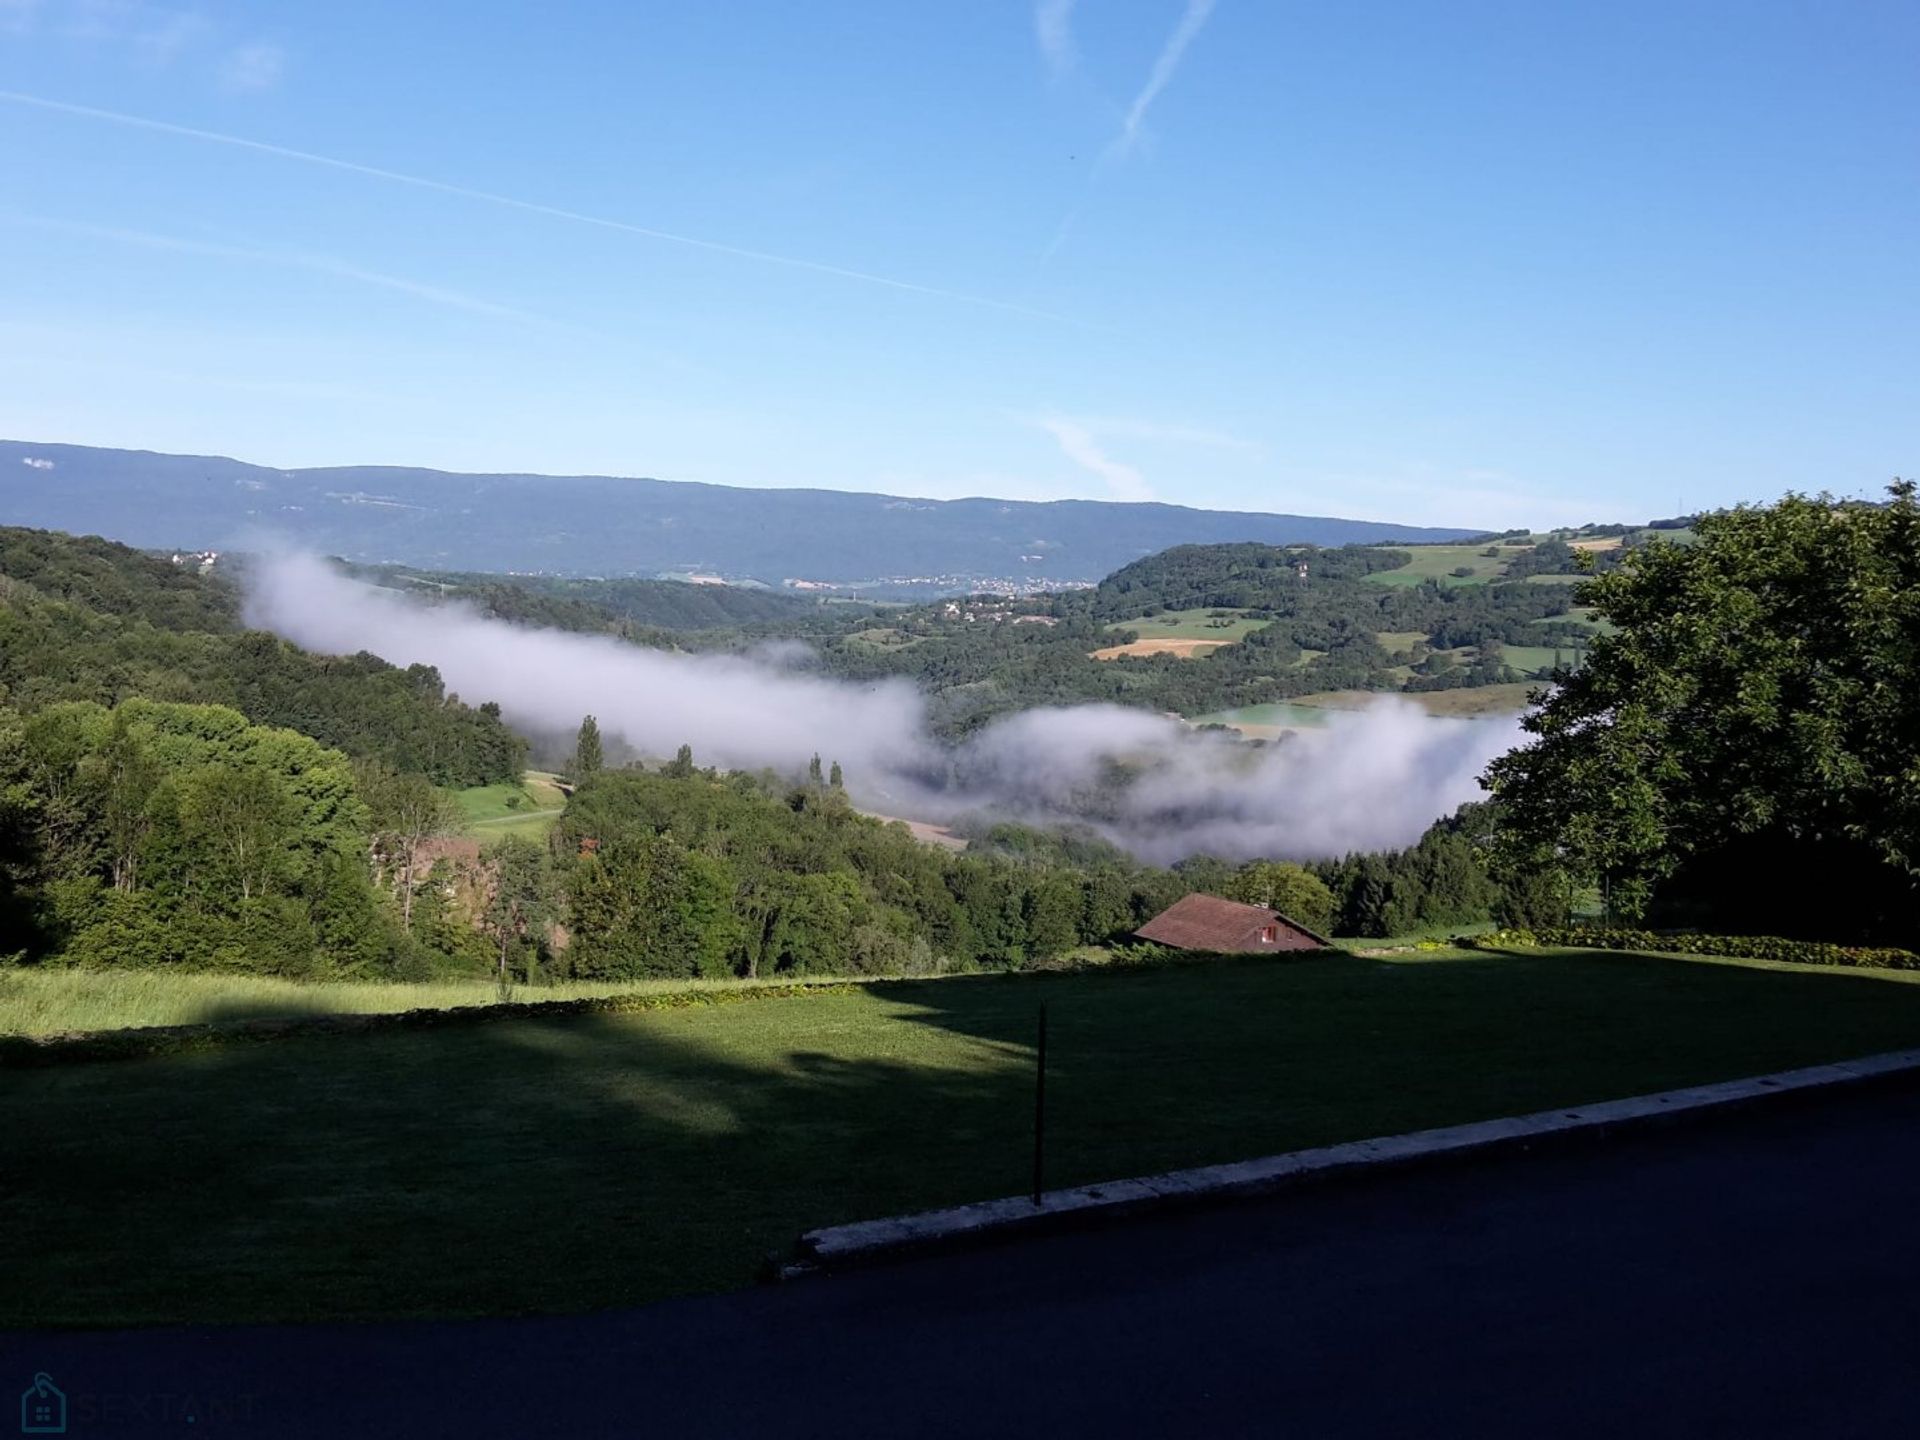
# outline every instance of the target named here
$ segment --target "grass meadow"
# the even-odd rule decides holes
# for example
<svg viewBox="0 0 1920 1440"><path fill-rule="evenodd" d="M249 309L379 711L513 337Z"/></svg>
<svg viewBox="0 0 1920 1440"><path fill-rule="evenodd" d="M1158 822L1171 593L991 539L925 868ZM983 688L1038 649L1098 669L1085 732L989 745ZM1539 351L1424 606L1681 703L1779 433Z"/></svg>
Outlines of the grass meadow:
<svg viewBox="0 0 1920 1440"><path fill-rule="evenodd" d="M467 1315L591 1309L748 1284L762 1259L811 1226L1021 1192L1028 1179L1034 1032L1040 1003L1050 1007L1049 1182L1062 1186L1698 1083L1920 1044L1920 977L1573 951L1498 954L1414 951L1049 975L892 982L728 1006L283 1040L166 1057L7 1071L0 1092L6 1183L0 1190L0 1327Z"/></svg>
<svg viewBox="0 0 1920 1440"><path fill-rule="evenodd" d="M1109 633L1136 632L1142 640L1167 639L1236 642L1248 634L1269 624L1268 620L1248 618L1242 611L1228 611L1218 617L1210 608L1197 608L1122 621L1105 627Z"/></svg>
<svg viewBox="0 0 1920 1440"><path fill-rule="evenodd" d="M289 1018L313 1015L382 1013L492 1005L501 998L494 981L454 980L421 983L353 982L303 983L264 976L24 967L0 970L0 1033L43 1035L67 1032L205 1023L254 1018ZM516 986L508 997L516 1002L604 997L609 995L745 988L788 981L662 979L613 982L568 981L534 987Z"/></svg>
<svg viewBox="0 0 1920 1440"><path fill-rule="evenodd" d="M1414 586L1432 578L1446 585L1484 584L1505 574L1509 561L1526 547L1501 545L1498 557L1485 556L1488 544L1475 545L1424 545L1382 548L1401 549L1414 558L1408 566L1388 571L1376 571L1366 577L1370 582L1395 586ZM1464 577L1453 575L1453 571L1465 565L1474 573Z"/></svg>
<svg viewBox="0 0 1920 1440"><path fill-rule="evenodd" d="M564 809L566 797L559 785L559 777L549 772L527 771L519 784L499 784L454 791L453 798L467 832L483 840L495 840L506 834L521 834L533 838L546 834Z"/></svg>
<svg viewBox="0 0 1920 1440"><path fill-rule="evenodd" d="M1575 657L1572 647L1506 645L1502 647L1502 661L1516 670L1543 678L1554 668L1556 653L1562 662L1570 664Z"/></svg>
<svg viewBox="0 0 1920 1440"><path fill-rule="evenodd" d="M1326 710L1352 710L1364 708L1384 698L1415 705L1431 716L1476 716L1519 713L1527 707L1529 694L1540 686L1536 681L1421 692L1333 691L1300 696L1290 703L1299 707Z"/></svg>
<svg viewBox="0 0 1920 1440"><path fill-rule="evenodd" d="M1328 723L1329 713L1325 708L1283 702L1277 702L1240 707L1195 717L1191 723L1196 725L1217 724L1238 728L1249 727L1259 731L1288 728L1317 728Z"/></svg>

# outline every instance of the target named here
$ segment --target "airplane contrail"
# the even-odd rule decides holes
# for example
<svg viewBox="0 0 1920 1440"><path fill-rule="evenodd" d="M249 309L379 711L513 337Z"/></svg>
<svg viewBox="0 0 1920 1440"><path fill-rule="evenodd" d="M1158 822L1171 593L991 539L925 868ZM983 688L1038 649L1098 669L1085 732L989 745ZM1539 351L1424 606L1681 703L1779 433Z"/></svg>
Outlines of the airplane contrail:
<svg viewBox="0 0 1920 1440"><path fill-rule="evenodd" d="M825 263L679 234L451 183L234 135L8 90L0 90L0 101L95 120L237 148L494 205L744 259L810 271L843 279L1061 323L1080 324L1066 316L1007 301L997 300Z"/></svg>

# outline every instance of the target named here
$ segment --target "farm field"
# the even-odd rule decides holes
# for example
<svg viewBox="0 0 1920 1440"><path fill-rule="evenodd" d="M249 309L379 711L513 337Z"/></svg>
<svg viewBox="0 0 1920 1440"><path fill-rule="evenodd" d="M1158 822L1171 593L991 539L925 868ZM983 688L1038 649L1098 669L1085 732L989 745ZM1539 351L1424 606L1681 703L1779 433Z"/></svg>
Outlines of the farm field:
<svg viewBox="0 0 1920 1440"><path fill-rule="evenodd" d="M1291 703L1297 706L1336 710L1362 709L1384 698L1415 704L1432 716L1477 716L1519 713L1526 708L1529 694L1538 687L1538 682L1527 682L1421 692L1333 691L1296 697Z"/></svg>
<svg viewBox="0 0 1920 1440"><path fill-rule="evenodd" d="M1569 647L1505 645L1502 649L1502 657L1505 663L1514 669L1526 673L1544 676L1554 666L1556 653L1563 663L1571 663L1573 650Z"/></svg>
<svg viewBox="0 0 1920 1440"><path fill-rule="evenodd" d="M1403 550L1414 558L1409 566L1388 571L1376 571L1366 577L1370 582L1398 586L1413 586L1433 578L1446 585L1483 584L1504 575L1509 561L1527 547L1503 545L1499 557L1488 557L1483 553L1489 545L1470 545L1383 547ZM1474 573L1464 578L1451 573L1462 566L1471 567Z"/></svg>
<svg viewBox="0 0 1920 1440"><path fill-rule="evenodd" d="M1328 723L1328 714L1325 708L1286 702L1241 707L1196 717L1190 722L1197 725L1217 724L1256 731L1319 727Z"/></svg>
<svg viewBox="0 0 1920 1440"><path fill-rule="evenodd" d="M1182 659L1198 658L1234 643L1228 639L1168 638L1145 639L1102 648L1089 653L1089 658L1099 661L1107 661L1129 656L1143 657L1163 654Z"/></svg>
<svg viewBox="0 0 1920 1440"><path fill-rule="evenodd" d="M1247 617L1242 611L1229 611L1217 616L1213 609L1198 608L1119 622L1105 627L1109 633L1136 632L1138 640L1093 651L1090 658L1106 660L1128 655L1170 654L1180 658L1197 658L1238 640L1271 622Z"/></svg>
<svg viewBox="0 0 1920 1440"><path fill-rule="evenodd" d="M487 840L496 839L505 834L544 835L564 808L566 797L559 785L559 777L549 772L527 771L519 785L501 784L471 788L454 792L454 798L469 834Z"/></svg>
<svg viewBox="0 0 1920 1440"><path fill-rule="evenodd" d="M1920 976L1804 970L1586 951L1222 961L1152 970L871 984L850 990L689 1010L287 1040L163 1058L9 1072L0 1100L10 1179L0 1194L0 1326L368 1318L590 1309L748 1283L760 1261L810 1226L1022 1191L1028 1177L1032 1043L1038 1004L1050 1006L1049 1184L1072 1184L1693 1084L1920 1044Z"/></svg>
<svg viewBox="0 0 1920 1440"><path fill-rule="evenodd" d="M1109 632L1134 631L1142 639L1200 639L1231 643L1268 624L1268 620L1250 618L1242 611L1227 611L1217 617L1212 609L1198 608L1119 622L1106 627Z"/></svg>
<svg viewBox="0 0 1920 1440"><path fill-rule="evenodd" d="M1375 639L1390 656L1403 656L1411 652L1414 646L1428 644L1430 637L1425 631L1381 631L1376 633Z"/></svg>

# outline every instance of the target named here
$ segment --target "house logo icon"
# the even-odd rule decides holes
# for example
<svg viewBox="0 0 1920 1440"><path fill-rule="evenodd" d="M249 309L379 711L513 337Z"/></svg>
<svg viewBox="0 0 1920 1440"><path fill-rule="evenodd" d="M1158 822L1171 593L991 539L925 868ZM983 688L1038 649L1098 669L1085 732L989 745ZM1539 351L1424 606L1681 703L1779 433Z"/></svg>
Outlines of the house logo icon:
<svg viewBox="0 0 1920 1440"><path fill-rule="evenodd" d="M65 1434L67 1430L67 1403L65 1395L45 1372L37 1372L33 1378L33 1384L21 1395L21 1418L20 1429L23 1434Z"/></svg>

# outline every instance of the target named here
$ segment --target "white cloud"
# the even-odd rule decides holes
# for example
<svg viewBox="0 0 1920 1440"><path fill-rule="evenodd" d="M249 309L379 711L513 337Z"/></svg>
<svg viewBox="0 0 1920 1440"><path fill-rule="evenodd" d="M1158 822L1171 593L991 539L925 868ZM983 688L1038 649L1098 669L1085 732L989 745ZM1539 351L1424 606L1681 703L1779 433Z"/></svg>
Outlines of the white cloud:
<svg viewBox="0 0 1920 1440"><path fill-rule="evenodd" d="M1182 16L1157 58L1147 81L1130 106L1111 152L1116 158L1129 152L1136 144L1149 109L1171 81L1187 48L1205 24L1214 7L1215 0L1187 0Z"/></svg>
<svg viewBox="0 0 1920 1440"><path fill-rule="evenodd" d="M1036 39L1050 72L1057 78L1070 74L1077 67L1077 54L1070 21L1076 0L1039 0L1034 13Z"/></svg>
<svg viewBox="0 0 1920 1440"><path fill-rule="evenodd" d="M813 754L843 761L856 800L884 813L944 821L972 811L1037 821L1083 816L1112 841L1161 864L1201 851L1235 859L1266 855L1305 859L1409 844L1434 819L1481 795L1475 777L1520 738L1512 720L1433 720L1405 701L1384 700L1360 714L1329 713L1325 726L1263 749L1251 749L1154 713L1108 705L1040 708L1002 718L959 746L940 745L928 730L924 697L903 681L855 685L750 657L654 651L612 639L521 628L451 605L431 609L348 579L313 557L273 555L249 571L248 620L324 653L371 651L396 664L431 663L461 696L500 702L510 723L537 734L569 735L585 712L642 752L662 756L689 742L701 763L798 773ZM1085 816L1086 804L1124 763L1138 778Z"/></svg>
<svg viewBox="0 0 1920 1440"><path fill-rule="evenodd" d="M1074 463L1102 480L1116 500L1133 502L1153 500L1154 496L1144 477L1137 468L1114 459L1102 450L1093 433L1079 422L1063 417L1050 417L1040 420L1039 425L1053 436L1063 454Z"/></svg>
<svg viewBox="0 0 1920 1440"><path fill-rule="evenodd" d="M267 42L254 42L238 47L229 53L222 67L222 80L229 88L241 90L261 90L272 88L280 80L285 64L285 53L283 47Z"/></svg>

